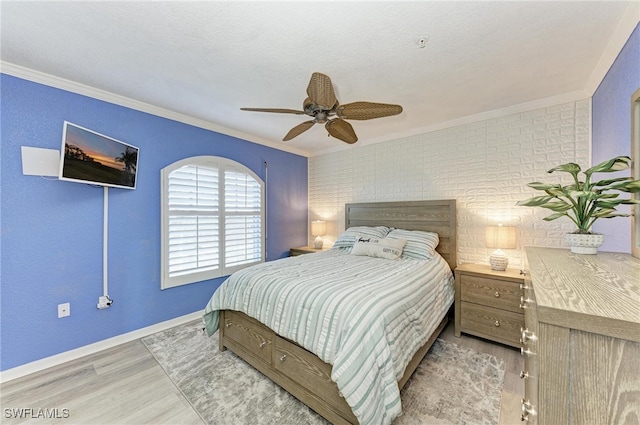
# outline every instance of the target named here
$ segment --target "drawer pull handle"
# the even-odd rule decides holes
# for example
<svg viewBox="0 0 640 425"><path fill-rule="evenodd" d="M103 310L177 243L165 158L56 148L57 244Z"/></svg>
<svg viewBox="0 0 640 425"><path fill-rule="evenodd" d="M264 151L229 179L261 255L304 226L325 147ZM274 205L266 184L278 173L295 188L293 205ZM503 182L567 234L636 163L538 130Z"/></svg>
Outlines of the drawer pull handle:
<svg viewBox="0 0 640 425"><path fill-rule="evenodd" d="M226 324L227 329L228 328L232 326L232 322L230 321L229 320Z"/></svg>
<svg viewBox="0 0 640 425"><path fill-rule="evenodd" d="M537 338L535 334L527 329L523 329L522 326L520 329L521 333L521 337L520 342L524 344L528 342L529 341L535 341Z"/></svg>
<svg viewBox="0 0 640 425"><path fill-rule="evenodd" d="M495 297L498 298L500 297L500 294L497 290L495 293Z"/></svg>
<svg viewBox="0 0 640 425"><path fill-rule="evenodd" d="M286 354L284 354L280 357L280 361L283 362L285 361L287 357Z"/></svg>
<svg viewBox="0 0 640 425"><path fill-rule="evenodd" d="M528 421L530 420L530 416L535 416L536 412L532 404L524 399L523 398L521 402L522 410L521 421Z"/></svg>
<svg viewBox="0 0 640 425"><path fill-rule="evenodd" d="M528 304L532 302L532 300L528 298L526 300L523 295L520 298L520 304L519 306L521 309L525 309L530 308Z"/></svg>
<svg viewBox="0 0 640 425"><path fill-rule="evenodd" d="M530 356L535 355L535 353L528 349L526 349L523 347L521 347L521 355L524 356Z"/></svg>
<svg viewBox="0 0 640 425"><path fill-rule="evenodd" d="M498 320L495 321L495 326L498 327L500 326L500 324Z"/></svg>
<svg viewBox="0 0 640 425"><path fill-rule="evenodd" d="M530 375L527 373L529 372L521 371L519 376L520 376L521 379L525 379L529 378Z"/></svg>
<svg viewBox="0 0 640 425"><path fill-rule="evenodd" d="M522 283L520 283L519 286L520 290L524 290L529 289L529 287Z"/></svg>
<svg viewBox="0 0 640 425"><path fill-rule="evenodd" d="M532 302L533 302L533 300L528 298L526 300L523 295L520 298L520 308L523 309L529 308L528 304Z"/></svg>
<svg viewBox="0 0 640 425"><path fill-rule="evenodd" d="M266 345L266 341L262 341L259 345L260 348L262 348Z"/></svg>

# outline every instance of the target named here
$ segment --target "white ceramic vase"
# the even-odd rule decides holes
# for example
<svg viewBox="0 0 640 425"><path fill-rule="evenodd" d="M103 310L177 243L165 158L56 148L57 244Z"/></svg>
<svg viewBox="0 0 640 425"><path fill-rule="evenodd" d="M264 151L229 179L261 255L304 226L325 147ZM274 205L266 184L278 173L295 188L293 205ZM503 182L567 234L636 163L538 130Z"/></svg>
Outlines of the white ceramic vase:
<svg viewBox="0 0 640 425"><path fill-rule="evenodd" d="M567 233L565 236L565 241L571 248L571 252L579 254L597 254L597 248L604 242L605 236L602 234L589 234Z"/></svg>

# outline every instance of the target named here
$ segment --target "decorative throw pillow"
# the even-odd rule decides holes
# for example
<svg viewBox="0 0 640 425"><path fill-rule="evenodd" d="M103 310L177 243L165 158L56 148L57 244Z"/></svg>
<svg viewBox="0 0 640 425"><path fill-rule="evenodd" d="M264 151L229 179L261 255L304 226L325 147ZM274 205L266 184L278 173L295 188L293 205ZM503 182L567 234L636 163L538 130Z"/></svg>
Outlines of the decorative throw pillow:
<svg viewBox="0 0 640 425"><path fill-rule="evenodd" d="M389 259L397 259L402 255L403 249L407 241L402 239L392 239L386 238L380 239L359 235L356 240L351 251L351 255L355 255L375 257Z"/></svg>
<svg viewBox="0 0 640 425"><path fill-rule="evenodd" d="M402 258L428 259L433 258L436 254L435 250L439 242L438 234L430 232L420 231L412 231L401 229L393 229L388 233L387 238L396 239L403 239L407 241L403 251Z"/></svg>
<svg viewBox="0 0 640 425"><path fill-rule="evenodd" d="M391 229L385 226L378 226L374 227L364 226L357 226L349 228L339 236L333 246L335 248L346 248L351 249L356 241L356 237L360 235L367 237L371 237L379 239L384 238Z"/></svg>

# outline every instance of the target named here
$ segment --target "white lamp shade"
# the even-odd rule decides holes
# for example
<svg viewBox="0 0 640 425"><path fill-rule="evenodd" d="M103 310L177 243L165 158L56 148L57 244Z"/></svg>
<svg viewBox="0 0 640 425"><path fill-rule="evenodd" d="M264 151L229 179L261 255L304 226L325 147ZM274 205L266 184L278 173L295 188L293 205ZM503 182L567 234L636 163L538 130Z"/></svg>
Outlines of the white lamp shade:
<svg viewBox="0 0 640 425"><path fill-rule="evenodd" d="M317 249L321 249L323 245L323 241L321 236L326 234L326 223L320 220L316 220L311 222L311 232L313 236L316 236L316 239L314 241L314 247Z"/></svg>
<svg viewBox="0 0 640 425"><path fill-rule="evenodd" d="M320 236L325 235L326 231L326 225L325 221L317 220L316 221L312 221L311 226L311 234L314 236Z"/></svg>
<svg viewBox="0 0 640 425"><path fill-rule="evenodd" d="M516 228L512 226L487 226L485 230L486 247L490 248L501 249L512 249L516 248Z"/></svg>
<svg viewBox="0 0 640 425"><path fill-rule="evenodd" d="M506 270L508 263L508 258L501 249L514 249L516 246L516 228L512 226L487 226L485 229L485 239L487 247L496 249L490 256L489 261L493 270L502 271Z"/></svg>

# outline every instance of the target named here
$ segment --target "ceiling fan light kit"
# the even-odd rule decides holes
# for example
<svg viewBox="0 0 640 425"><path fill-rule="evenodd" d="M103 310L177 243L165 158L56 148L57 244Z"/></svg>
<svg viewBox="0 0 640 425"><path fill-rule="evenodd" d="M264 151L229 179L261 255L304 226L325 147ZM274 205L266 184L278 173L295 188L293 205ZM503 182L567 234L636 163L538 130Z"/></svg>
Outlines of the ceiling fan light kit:
<svg viewBox="0 0 640 425"><path fill-rule="evenodd" d="M311 116L313 120L306 121L292 128L284 137L283 141L291 140L309 129L316 123L323 124L329 135L349 144L355 143L358 139L352 126L344 119L365 120L390 116L400 114L403 110L400 105L378 103L361 101L340 105L336 97L330 78L322 73L314 72L307 88L307 97L303 103L303 110L298 110L278 108L240 108L245 111L285 113Z"/></svg>

